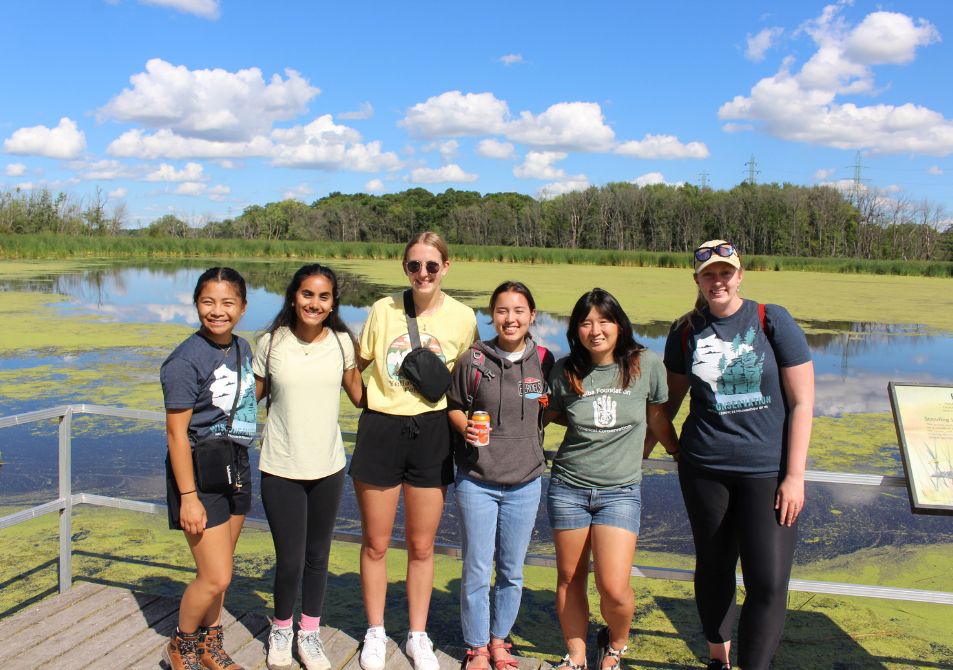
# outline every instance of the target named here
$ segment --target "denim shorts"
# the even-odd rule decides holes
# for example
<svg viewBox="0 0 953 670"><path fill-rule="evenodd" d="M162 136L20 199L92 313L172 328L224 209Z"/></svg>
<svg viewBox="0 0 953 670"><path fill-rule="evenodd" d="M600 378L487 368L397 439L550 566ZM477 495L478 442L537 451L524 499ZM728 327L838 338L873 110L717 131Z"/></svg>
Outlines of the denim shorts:
<svg viewBox="0 0 953 670"><path fill-rule="evenodd" d="M551 527L555 530L569 530L589 527L593 524L622 528L638 536L642 504L640 485L625 486L613 489L590 489L578 487L552 476L549 483L547 498L547 509Z"/></svg>

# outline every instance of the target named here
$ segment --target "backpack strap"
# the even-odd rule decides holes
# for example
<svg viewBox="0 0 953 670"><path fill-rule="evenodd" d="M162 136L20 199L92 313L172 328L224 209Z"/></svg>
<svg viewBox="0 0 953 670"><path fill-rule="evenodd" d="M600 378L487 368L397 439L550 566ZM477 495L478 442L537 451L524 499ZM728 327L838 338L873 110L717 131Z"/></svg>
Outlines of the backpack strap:
<svg viewBox="0 0 953 670"><path fill-rule="evenodd" d="M409 339L411 346L411 350L422 348L421 342L417 325L416 312L413 300L413 296L412 289L407 289L403 295L403 300Z"/></svg>
<svg viewBox="0 0 953 670"><path fill-rule="evenodd" d="M484 365L485 359L485 354L481 351L475 348L471 347L471 355L466 376L467 382L467 398L466 396L468 419L473 410L473 403L483 378L493 379L496 375Z"/></svg>
<svg viewBox="0 0 953 670"><path fill-rule="evenodd" d="M554 358L547 348L537 344L537 350L540 361L540 365L545 379L547 382L555 360Z"/></svg>

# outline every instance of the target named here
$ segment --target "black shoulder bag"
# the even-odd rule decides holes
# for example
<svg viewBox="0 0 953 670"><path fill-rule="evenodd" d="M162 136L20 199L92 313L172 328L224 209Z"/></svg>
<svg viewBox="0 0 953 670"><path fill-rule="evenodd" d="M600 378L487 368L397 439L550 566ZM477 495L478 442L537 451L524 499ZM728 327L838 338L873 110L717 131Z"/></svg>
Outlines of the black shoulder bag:
<svg viewBox="0 0 953 670"><path fill-rule="evenodd" d="M192 452L196 486L202 493L230 493L239 490L243 484L240 479L238 464L238 449L245 449L244 445L236 444L229 435L241 394L242 378L242 369L239 343L236 338L234 345L236 349L237 369L237 383L233 405L229 414L224 435L214 435L194 443Z"/></svg>
<svg viewBox="0 0 953 670"><path fill-rule="evenodd" d="M451 387L452 381L451 375L447 367L438 356L428 349L422 348L418 330L412 294L412 289L404 292L404 306L410 342L412 349L404 358L400 368L400 374L414 385L418 393L431 403L437 403Z"/></svg>

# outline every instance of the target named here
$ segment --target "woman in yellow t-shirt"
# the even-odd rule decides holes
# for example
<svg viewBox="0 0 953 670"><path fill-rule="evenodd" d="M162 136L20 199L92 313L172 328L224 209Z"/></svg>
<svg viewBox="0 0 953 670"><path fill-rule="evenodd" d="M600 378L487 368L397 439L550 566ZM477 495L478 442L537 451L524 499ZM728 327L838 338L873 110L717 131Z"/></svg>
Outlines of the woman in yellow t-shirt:
<svg viewBox="0 0 953 670"><path fill-rule="evenodd" d="M363 670L382 670L386 659L384 616L387 581L386 558L401 490L404 496L405 531L408 559L406 583L410 625L406 652L417 670L438 670L438 664L425 631L433 582L433 546L447 490L454 477L451 436L445 397L429 403L401 373L401 364L411 348L402 291L377 301L372 307L359 339L360 367L372 366L367 392L367 407L360 418L356 445L350 466L362 523L361 570L362 592L369 624L360 658ZM441 291L441 281L450 267L447 244L436 232L423 232L411 239L404 250L403 269L410 281L420 342L451 367L478 336L474 311Z"/></svg>

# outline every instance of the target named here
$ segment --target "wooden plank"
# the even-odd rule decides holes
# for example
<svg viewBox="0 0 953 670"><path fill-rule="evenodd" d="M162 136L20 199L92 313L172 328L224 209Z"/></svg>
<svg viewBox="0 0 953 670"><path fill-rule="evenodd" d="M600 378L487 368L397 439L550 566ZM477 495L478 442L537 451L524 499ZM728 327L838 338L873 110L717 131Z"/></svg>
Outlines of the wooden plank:
<svg viewBox="0 0 953 670"><path fill-rule="evenodd" d="M10 643L0 646L0 664L6 663L12 657L28 653L42 641L44 650L48 648L49 640L73 627L76 623L93 615L114 603L130 596L129 590L112 587L99 590L65 609L61 609L45 619L36 619L33 626L21 630L16 637L15 644ZM38 663L50 659L50 651L38 650L35 656L30 656Z"/></svg>
<svg viewBox="0 0 953 670"><path fill-rule="evenodd" d="M322 627L321 631L321 635L325 650L326 655L330 663L332 668L342 668L355 654L359 646L359 642L353 637L346 632L331 628ZM325 637L326 633L330 637Z"/></svg>
<svg viewBox="0 0 953 670"><path fill-rule="evenodd" d="M233 660L240 665L246 670L258 670L265 667L266 659L266 651L265 644L267 640L270 628L266 626L256 637L234 652L230 654Z"/></svg>
<svg viewBox="0 0 953 670"><path fill-rule="evenodd" d="M122 670L128 667L151 652L156 653L153 668L158 667L158 659L162 648L175 630L178 622L178 609L179 603L177 599L162 597L147 607L158 609L164 607L168 608L168 614L154 623L150 623L146 629L140 631L119 647L86 666L84 670Z"/></svg>
<svg viewBox="0 0 953 670"><path fill-rule="evenodd" d="M519 662L519 670L540 670L540 660L536 658L522 656L518 656L514 654L514 658Z"/></svg>
<svg viewBox="0 0 953 670"><path fill-rule="evenodd" d="M141 609L123 618L115 619L115 624L82 642L54 660L48 660L54 667L75 669L84 668L91 664L109 659L110 667L122 668L143 654L138 653L130 658L128 646L136 640L137 636L178 609L178 602L170 598L157 598L143 594L133 594L140 603L152 600Z"/></svg>
<svg viewBox="0 0 953 670"><path fill-rule="evenodd" d="M54 596L24 610L0 622L0 647L6 647L5 642L22 630L51 617L61 610L66 609L91 596L105 589L104 585L87 582L82 582L71 588L64 594Z"/></svg>
<svg viewBox="0 0 953 670"><path fill-rule="evenodd" d="M114 589L121 595L120 599L106 607L98 610L83 618L74 618L73 625L64 629L33 647L4 662L3 666L4 670L31 670L69 651L94 635L136 612L158 598L158 596L141 594L133 594L123 589ZM94 596L83 602L89 602L97 597ZM42 622L38 627L44 627ZM71 667L67 665L57 667Z"/></svg>
<svg viewBox="0 0 953 670"><path fill-rule="evenodd" d="M257 651L263 663L266 657L263 644L255 638L265 631L266 639L270 624L269 619L256 614L246 614L230 624L225 624L223 615L223 623L226 627L224 633L224 649L231 654L249 646L249 652Z"/></svg>
<svg viewBox="0 0 953 670"><path fill-rule="evenodd" d="M460 670L461 666L461 660L465 655L465 651L463 648L450 646L441 646L433 649L439 664L440 670Z"/></svg>

